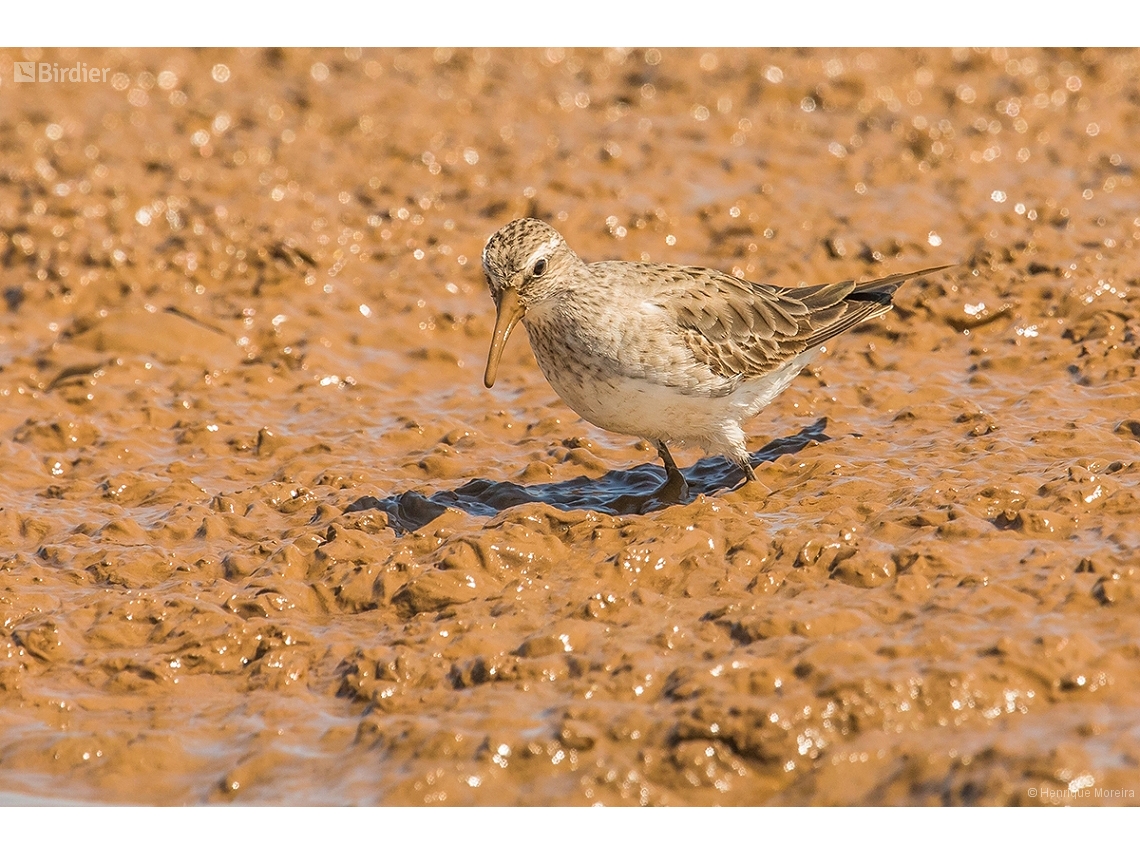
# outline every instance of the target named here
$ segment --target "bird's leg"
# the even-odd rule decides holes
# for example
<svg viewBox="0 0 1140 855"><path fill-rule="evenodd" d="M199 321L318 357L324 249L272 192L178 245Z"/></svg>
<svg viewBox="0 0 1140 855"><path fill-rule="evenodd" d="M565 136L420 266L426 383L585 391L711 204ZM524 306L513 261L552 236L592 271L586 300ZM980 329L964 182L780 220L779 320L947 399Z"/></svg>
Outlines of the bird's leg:
<svg viewBox="0 0 1140 855"><path fill-rule="evenodd" d="M666 474L666 481L656 495L663 501L673 503L679 503L688 498L688 485L683 475L680 471L663 441L656 441L656 447L663 462Z"/></svg>
<svg viewBox="0 0 1140 855"><path fill-rule="evenodd" d="M760 482L752 466L747 452L742 450L739 455L731 455L729 459L743 470L745 478L745 484L749 482Z"/></svg>

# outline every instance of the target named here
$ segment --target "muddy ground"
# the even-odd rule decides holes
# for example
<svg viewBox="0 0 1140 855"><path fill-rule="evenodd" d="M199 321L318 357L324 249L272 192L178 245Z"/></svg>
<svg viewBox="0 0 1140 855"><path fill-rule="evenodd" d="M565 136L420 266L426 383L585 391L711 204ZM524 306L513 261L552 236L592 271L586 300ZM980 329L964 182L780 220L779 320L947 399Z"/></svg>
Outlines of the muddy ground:
<svg viewBox="0 0 1140 855"><path fill-rule="evenodd" d="M522 804L1135 804L1140 775L1140 276L1136 128L1140 123L1140 52L1095 50L348 50L0 51L0 124L0 789L4 800L113 803ZM522 214L553 222L581 256L706 264L779 286L868 277L958 261L961 266L904 285L893 313L845 335L748 427L760 483L737 489L739 471L694 449L675 451L695 488L690 504L629 512L663 480L652 446L591 427L561 403L542 377L520 329L508 345L495 389L480 383L494 316L478 261L487 236ZM54 64L79 79L16 83L15 61Z"/></svg>

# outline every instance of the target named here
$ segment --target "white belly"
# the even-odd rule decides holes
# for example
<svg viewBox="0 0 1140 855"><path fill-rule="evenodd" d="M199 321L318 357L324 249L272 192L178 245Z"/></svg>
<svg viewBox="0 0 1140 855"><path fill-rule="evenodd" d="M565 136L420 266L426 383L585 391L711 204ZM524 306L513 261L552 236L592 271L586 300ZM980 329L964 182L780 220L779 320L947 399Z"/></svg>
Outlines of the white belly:
<svg viewBox="0 0 1140 855"><path fill-rule="evenodd" d="M743 439L742 423L756 414L786 388L818 351L814 350L800 356L765 377L743 382L728 394L713 396L697 390L687 391L646 380L613 375L602 377L595 374L567 371L562 365L540 365L556 393L580 416L603 429L653 440L675 441L700 445L710 452L722 452L739 446Z"/></svg>

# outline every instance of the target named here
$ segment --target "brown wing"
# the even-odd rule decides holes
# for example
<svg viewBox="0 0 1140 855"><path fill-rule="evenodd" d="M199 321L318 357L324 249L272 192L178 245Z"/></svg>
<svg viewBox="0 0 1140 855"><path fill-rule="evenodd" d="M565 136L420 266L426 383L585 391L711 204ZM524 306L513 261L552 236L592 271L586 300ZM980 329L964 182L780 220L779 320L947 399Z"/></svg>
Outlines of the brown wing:
<svg viewBox="0 0 1140 855"><path fill-rule="evenodd" d="M893 293L904 280L945 268L937 267L904 274L899 274L857 285L851 280L839 283L787 289L748 282L719 272L697 268L684 268L686 286L662 292L661 307L673 311L684 337L696 356L720 376L750 378L768 373L803 352L822 343L862 321L884 314L891 309Z"/></svg>

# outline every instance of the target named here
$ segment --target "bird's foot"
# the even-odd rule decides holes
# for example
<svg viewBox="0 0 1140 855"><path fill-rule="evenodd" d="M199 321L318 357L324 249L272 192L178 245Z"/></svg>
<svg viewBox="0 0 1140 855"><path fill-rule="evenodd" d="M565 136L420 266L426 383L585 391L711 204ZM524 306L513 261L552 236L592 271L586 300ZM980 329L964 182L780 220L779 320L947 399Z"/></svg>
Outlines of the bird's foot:
<svg viewBox="0 0 1140 855"><path fill-rule="evenodd" d="M660 440L655 444L663 463L666 474L666 481L658 491L654 494L654 498L666 504L679 504L689 499L689 491L687 482L669 452L665 442Z"/></svg>
<svg viewBox="0 0 1140 855"><path fill-rule="evenodd" d="M741 490L748 488L754 489L758 487L769 493L771 492L759 479L750 463L747 460L743 461L737 461L745 476L743 481L734 489Z"/></svg>
<svg viewBox="0 0 1140 855"><path fill-rule="evenodd" d="M667 479L654 495L655 498L665 504L681 504L689 499L689 488L686 480L678 469L667 470Z"/></svg>

